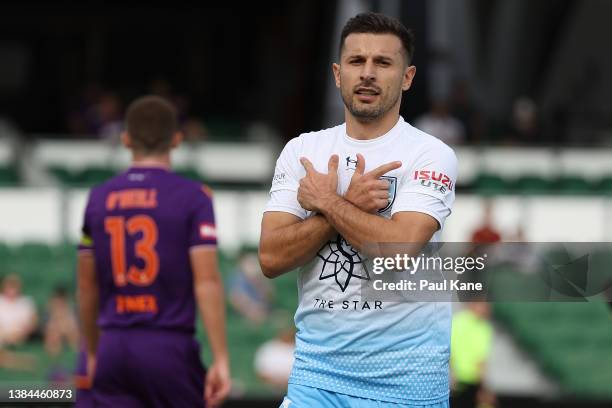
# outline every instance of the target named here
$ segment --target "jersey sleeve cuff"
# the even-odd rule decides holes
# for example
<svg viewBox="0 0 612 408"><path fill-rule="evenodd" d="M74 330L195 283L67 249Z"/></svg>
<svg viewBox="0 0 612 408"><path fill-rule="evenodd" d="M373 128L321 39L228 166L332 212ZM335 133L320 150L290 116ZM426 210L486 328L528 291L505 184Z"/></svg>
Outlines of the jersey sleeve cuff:
<svg viewBox="0 0 612 408"><path fill-rule="evenodd" d="M277 205L270 205L270 206L265 207L264 212L284 212L292 214L298 217L303 220L306 218L306 214L304 214L304 210L302 209L297 209L293 207Z"/></svg>
<svg viewBox="0 0 612 408"><path fill-rule="evenodd" d="M425 214L430 216L436 220L439 226L438 230L442 230L444 223L444 219L447 217L442 217L436 212L425 208L419 207L415 207L405 206L407 207L394 208L391 213L391 215L401 212L417 212Z"/></svg>

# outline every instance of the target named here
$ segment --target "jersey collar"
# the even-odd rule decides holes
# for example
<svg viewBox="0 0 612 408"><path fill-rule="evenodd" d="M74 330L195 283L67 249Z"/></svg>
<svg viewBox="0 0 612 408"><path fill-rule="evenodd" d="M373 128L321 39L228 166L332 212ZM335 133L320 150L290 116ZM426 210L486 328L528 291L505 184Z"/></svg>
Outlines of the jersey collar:
<svg viewBox="0 0 612 408"><path fill-rule="evenodd" d="M349 136L346 132L346 122L342 126L342 132L345 140L348 144L359 147L364 147L377 146L382 144L394 138L399 134L402 127L405 122L401 116L400 116L396 124L386 133L378 137L373 139L363 140L355 139Z"/></svg>

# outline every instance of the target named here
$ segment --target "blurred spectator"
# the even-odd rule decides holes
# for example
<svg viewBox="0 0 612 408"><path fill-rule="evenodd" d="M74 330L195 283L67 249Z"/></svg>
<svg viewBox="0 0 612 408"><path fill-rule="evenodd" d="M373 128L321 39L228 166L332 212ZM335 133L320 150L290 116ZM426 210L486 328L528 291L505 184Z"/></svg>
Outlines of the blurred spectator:
<svg viewBox="0 0 612 408"><path fill-rule="evenodd" d="M471 99L468 82L464 80L459 80L454 83L451 93L450 102L450 114L461 122L465 131L465 142L481 142L487 137L486 120L483 114L476 108Z"/></svg>
<svg viewBox="0 0 612 408"><path fill-rule="evenodd" d="M123 118L122 104L118 96L112 92L105 92L99 99L92 112L94 121L95 133L99 138L114 141L118 141L123 127Z"/></svg>
<svg viewBox="0 0 612 408"><path fill-rule="evenodd" d="M190 106L190 102L188 98L182 95L175 93L171 84L165 78L159 77L152 80L149 86L149 93L151 94L160 96L172 103L176 110L179 123L184 123L189 120L188 115Z"/></svg>
<svg viewBox="0 0 612 408"><path fill-rule="evenodd" d="M38 318L35 305L31 298L21 294L21 280L16 274L10 274L5 277L2 283L2 291L0 295L0 343L12 345L23 343L32 335L37 326Z"/></svg>
<svg viewBox="0 0 612 408"><path fill-rule="evenodd" d="M206 140L208 137L208 131L203 122L196 118L191 117L186 120L181 126L184 137L184 142L198 142Z"/></svg>
<svg viewBox="0 0 612 408"><path fill-rule="evenodd" d="M67 126L70 133L79 136L91 135L95 134L95 128L90 117L95 105L97 104L103 91L99 84L93 82L86 85L84 89L80 93L74 105L69 111L67 117Z"/></svg>
<svg viewBox="0 0 612 408"><path fill-rule="evenodd" d="M44 332L44 339L46 351L53 356L58 355L62 350L64 343L66 343L75 351L78 345L78 329L76 316L69 301L66 289L62 287L57 287L54 292L48 303L47 309L48 319L45 325Z"/></svg>
<svg viewBox="0 0 612 408"><path fill-rule="evenodd" d="M270 312L270 302L272 295L272 288L261 271L257 256L254 252L243 252L239 257L237 267L233 274L229 287L230 293L230 302L235 310L245 318L250 321L256 323L261 323L266 319Z"/></svg>
<svg viewBox="0 0 612 408"><path fill-rule="evenodd" d="M415 127L427 133L432 135L450 145L462 144L465 140L465 129L463 124L456 118L451 116L448 104L444 101L437 101L432 104L431 110L415 120Z"/></svg>
<svg viewBox="0 0 612 408"><path fill-rule="evenodd" d="M537 144L540 136L540 128L538 122L538 115L537 107L534 101L527 97L520 97L514 102L513 109L513 120L512 124L513 136L516 141L521 144Z"/></svg>
<svg viewBox="0 0 612 408"><path fill-rule="evenodd" d="M149 93L160 96L172 103L177 111L177 116L186 142L196 142L208 139L209 133L207 128L202 120L194 116L189 115L190 101L188 97L175 93L169 81L161 77L157 77L150 82L149 89Z"/></svg>
<svg viewBox="0 0 612 408"><path fill-rule="evenodd" d="M75 135L87 135L118 142L123 126L123 106L118 94L110 90L104 90L98 83L91 83L86 86L78 100L75 107L68 113L67 124L70 132Z"/></svg>
<svg viewBox="0 0 612 408"><path fill-rule="evenodd" d="M256 351L254 364L256 373L262 381L284 391L287 387L294 360L295 339L294 341L295 330L287 328L280 331L277 336L261 345Z"/></svg>
<svg viewBox="0 0 612 408"><path fill-rule="evenodd" d="M523 96L516 99L513 104L512 111L512 115L509 123L501 124L496 133L501 134L502 143L512 145L535 145L544 143L544 138L540 128L537 105L531 98Z"/></svg>
<svg viewBox="0 0 612 408"><path fill-rule="evenodd" d="M473 408L481 404L491 406L495 405L495 397L482 386L483 379L487 360L490 353L494 331L490 320L490 306L487 302L475 301L467 304L465 309L456 313L452 322L451 351L450 364L453 383L453 407L460 408Z"/></svg>
<svg viewBox="0 0 612 408"><path fill-rule="evenodd" d="M496 243L501 241L501 237L500 233L496 230L493 224L493 202L489 200L484 201L483 218L481 225L472 233L471 242L475 244L483 244Z"/></svg>

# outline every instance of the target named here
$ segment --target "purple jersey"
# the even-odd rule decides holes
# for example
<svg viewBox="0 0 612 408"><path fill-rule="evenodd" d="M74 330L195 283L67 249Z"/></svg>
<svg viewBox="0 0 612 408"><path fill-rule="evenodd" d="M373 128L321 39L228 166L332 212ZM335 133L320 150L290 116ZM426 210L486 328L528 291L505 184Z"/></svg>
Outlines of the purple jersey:
<svg viewBox="0 0 612 408"><path fill-rule="evenodd" d="M126 172L92 189L86 209L80 250L93 250L100 294L98 325L102 328L116 328L139 327L178 330L193 332L196 306L193 284L193 275L190 260L190 249L199 246L216 246L216 237L213 207L210 192L206 187L177 175L163 168L149 167L133 167Z"/></svg>

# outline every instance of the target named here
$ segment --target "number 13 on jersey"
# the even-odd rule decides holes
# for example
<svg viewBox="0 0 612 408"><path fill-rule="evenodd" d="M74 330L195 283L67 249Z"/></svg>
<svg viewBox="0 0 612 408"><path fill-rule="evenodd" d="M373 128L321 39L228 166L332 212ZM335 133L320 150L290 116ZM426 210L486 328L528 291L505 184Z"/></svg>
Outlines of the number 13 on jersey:
<svg viewBox="0 0 612 408"><path fill-rule="evenodd" d="M156 278L159 270L159 258L155 248L158 238L158 231L156 223L151 217L144 215L137 215L129 218L118 216L111 216L105 218L105 232L110 235L110 242L111 258L114 282L116 286L124 286L128 283L139 286L150 286ZM139 233L143 234L135 243L134 251L136 256L144 262L143 269L133 264L128 267L126 257L126 234L132 236Z"/></svg>

